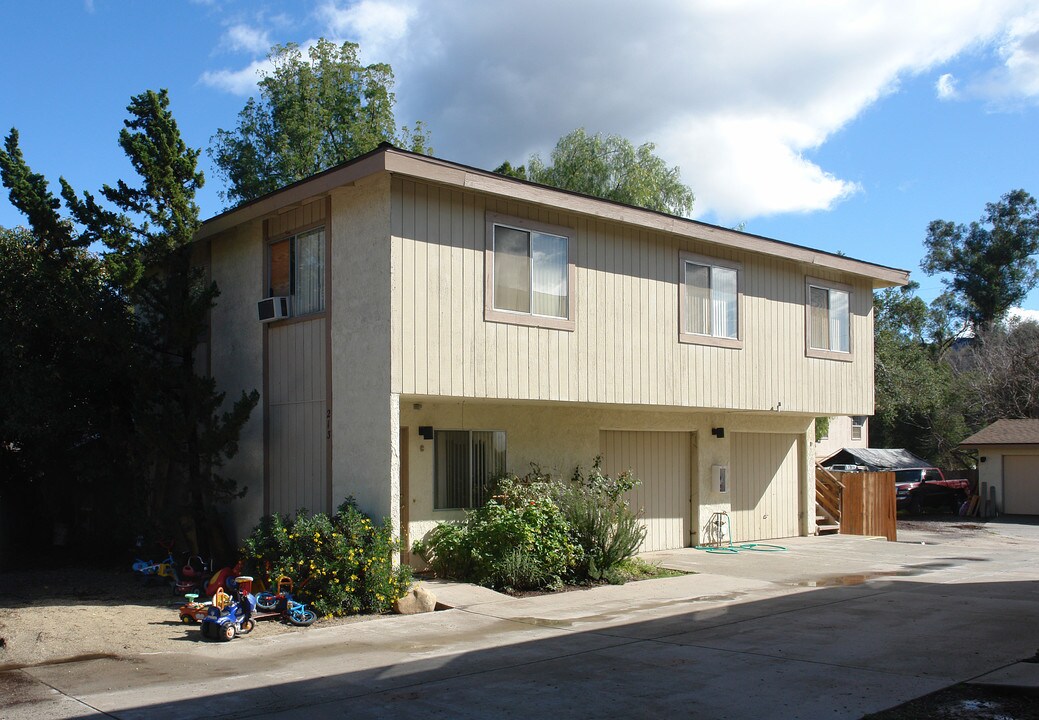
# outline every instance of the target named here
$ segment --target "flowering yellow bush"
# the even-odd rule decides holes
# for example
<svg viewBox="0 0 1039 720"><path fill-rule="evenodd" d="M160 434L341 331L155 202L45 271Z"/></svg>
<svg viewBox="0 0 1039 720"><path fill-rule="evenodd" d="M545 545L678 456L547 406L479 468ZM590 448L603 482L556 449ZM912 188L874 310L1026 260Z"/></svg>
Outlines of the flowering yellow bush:
<svg viewBox="0 0 1039 720"><path fill-rule="evenodd" d="M394 567L393 560L399 549L388 520L377 526L358 509L352 498L348 498L331 518L324 514L309 515L302 508L291 522L279 514L265 517L244 542L242 553L252 574L270 583L283 574L293 579L296 599L312 605L317 614L326 616L359 613L380 613L388 611L394 602L408 591L412 578L410 568L403 566Z"/></svg>

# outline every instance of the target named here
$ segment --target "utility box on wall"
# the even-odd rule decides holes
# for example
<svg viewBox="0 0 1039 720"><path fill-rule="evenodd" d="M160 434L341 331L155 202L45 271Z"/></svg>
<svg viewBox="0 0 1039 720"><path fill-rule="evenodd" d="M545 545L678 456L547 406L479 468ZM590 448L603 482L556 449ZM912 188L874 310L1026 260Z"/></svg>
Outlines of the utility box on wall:
<svg viewBox="0 0 1039 720"><path fill-rule="evenodd" d="M712 465L712 487L714 491L721 493L728 493L728 465Z"/></svg>

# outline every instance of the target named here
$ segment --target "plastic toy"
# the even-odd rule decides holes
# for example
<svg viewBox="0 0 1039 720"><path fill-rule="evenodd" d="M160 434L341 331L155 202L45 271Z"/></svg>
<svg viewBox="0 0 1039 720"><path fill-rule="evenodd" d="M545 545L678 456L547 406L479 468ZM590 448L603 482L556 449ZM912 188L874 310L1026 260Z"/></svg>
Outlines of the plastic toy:
<svg viewBox="0 0 1039 720"><path fill-rule="evenodd" d="M226 567L221 569L214 573L204 588L206 594L211 595L215 593L218 588L225 588L234 584L233 579L241 573L241 561L232 568Z"/></svg>
<svg viewBox="0 0 1039 720"><path fill-rule="evenodd" d="M154 577L162 578L168 581L172 584L178 584L179 580L172 555L171 553L166 559L160 562L155 562L140 560L135 561L132 565L132 569L138 577L147 581Z"/></svg>
<svg viewBox="0 0 1039 720"><path fill-rule="evenodd" d="M198 593L189 593L184 595L189 601L179 607L179 614L181 622L188 624L194 624L199 623L205 618L212 603L206 602L201 603L197 602Z"/></svg>
<svg viewBox="0 0 1039 720"><path fill-rule="evenodd" d="M261 592L256 597L256 607L262 611L272 613L276 613L291 624L302 627L308 626L316 622L316 615L313 611L306 609L306 605L293 600L291 593L292 583L290 578L283 576L277 580L277 593Z"/></svg>
<svg viewBox="0 0 1039 720"><path fill-rule="evenodd" d="M205 617L201 620L201 631L203 638L216 640L229 641L240 634L248 634L256 625L252 617L256 607L256 599L251 593L245 592L236 584L230 594L224 592L223 588L219 588L213 599L213 603L208 606ZM250 582L251 578L241 578Z"/></svg>

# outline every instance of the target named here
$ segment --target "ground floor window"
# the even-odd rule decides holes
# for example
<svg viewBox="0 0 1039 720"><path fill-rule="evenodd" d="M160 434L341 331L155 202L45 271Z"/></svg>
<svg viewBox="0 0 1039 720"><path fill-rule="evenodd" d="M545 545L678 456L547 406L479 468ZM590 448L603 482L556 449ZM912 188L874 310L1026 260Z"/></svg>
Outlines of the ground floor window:
<svg viewBox="0 0 1039 720"><path fill-rule="evenodd" d="M451 430L438 430L435 434L435 468L434 487L435 497L434 508L438 510L449 509L467 509L481 506L489 499L490 481L504 472L506 467L506 432L500 431Z"/></svg>

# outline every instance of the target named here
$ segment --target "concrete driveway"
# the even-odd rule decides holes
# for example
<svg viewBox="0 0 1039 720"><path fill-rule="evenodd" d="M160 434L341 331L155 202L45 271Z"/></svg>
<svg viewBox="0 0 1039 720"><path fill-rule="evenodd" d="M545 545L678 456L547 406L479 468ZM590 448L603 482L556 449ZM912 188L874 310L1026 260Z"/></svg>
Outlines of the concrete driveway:
<svg viewBox="0 0 1039 720"><path fill-rule="evenodd" d="M1035 653L1039 643L1039 525L996 522L979 525L951 520L901 529L898 543L847 536L787 539L785 551L716 555L690 550L648 554L646 558L698 574L518 600L464 585L430 584L434 591L455 609L420 616L392 617L264 639L261 632L227 644L194 644L184 653L94 659L0 674L0 718L118 717L122 718L266 717L271 718L430 718L545 717L854 718L1008 666Z"/></svg>

